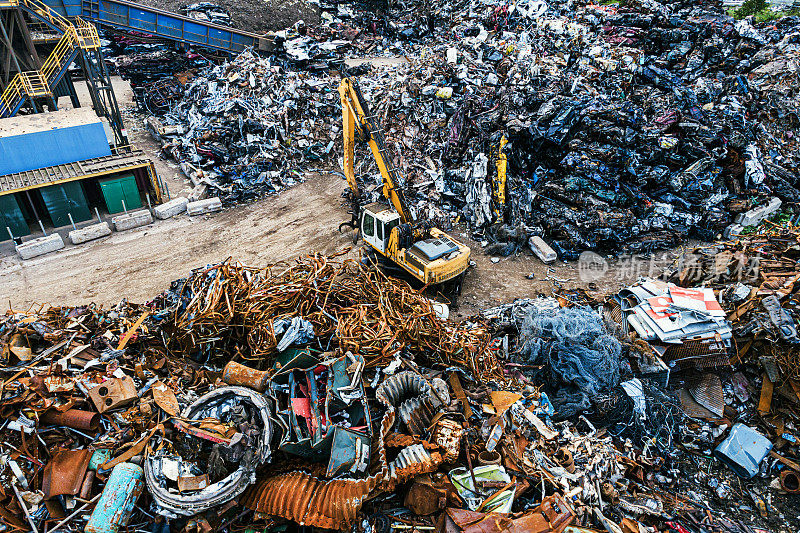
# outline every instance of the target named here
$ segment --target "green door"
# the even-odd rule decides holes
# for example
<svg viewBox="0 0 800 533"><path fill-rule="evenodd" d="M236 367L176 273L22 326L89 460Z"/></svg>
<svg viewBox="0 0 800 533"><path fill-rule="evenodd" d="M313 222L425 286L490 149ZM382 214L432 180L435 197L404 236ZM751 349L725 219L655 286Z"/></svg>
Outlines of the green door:
<svg viewBox="0 0 800 533"><path fill-rule="evenodd" d="M29 228L24 218L24 216L14 195L12 194L0 195L0 241L11 239L6 228L10 228L15 237L25 236L30 234Z"/></svg>
<svg viewBox="0 0 800 533"><path fill-rule="evenodd" d="M122 202L123 200L128 211L142 207L141 199L135 179L133 175L124 175L124 176L108 178L99 180L99 182L107 208L109 214L119 213L124 211Z"/></svg>
<svg viewBox="0 0 800 533"><path fill-rule="evenodd" d="M71 214L72 218L75 223L83 222L92 218L83 190L81 183L77 181L73 181L41 188L40 191L46 207L49 213L54 227L58 227L65 226L70 224L69 214Z"/></svg>

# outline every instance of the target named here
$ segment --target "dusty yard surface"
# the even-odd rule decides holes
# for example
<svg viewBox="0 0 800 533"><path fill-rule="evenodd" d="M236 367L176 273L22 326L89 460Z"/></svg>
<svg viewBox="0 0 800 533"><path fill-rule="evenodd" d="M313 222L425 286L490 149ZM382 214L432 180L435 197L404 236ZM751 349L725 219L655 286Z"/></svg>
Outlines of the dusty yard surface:
<svg viewBox="0 0 800 533"><path fill-rule="evenodd" d="M338 234L338 224L349 216L340 204L340 194L346 183L339 177L329 174L315 176L279 195L203 217L182 216L125 232L79 246L68 246L64 250L22 262L9 246L3 247L0 259L0 302L18 311L34 304L75 305L93 302L111 305L124 297L132 301L147 301L166 288L172 280L185 276L191 269L233 257L244 263L258 265L292 260L304 254L314 252L330 253L352 246L349 235ZM547 276L562 280L565 287L586 286L579 277L578 263L558 263L550 268L531 255L503 258L495 263L481 251L479 243L470 241L476 266L468 272L455 316L468 316L485 306L539 294L552 294L553 283ZM636 271L624 265L620 268L613 267L596 283L600 292L619 286L620 281L636 279ZM462 232L454 232L457 238L466 239ZM349 256L359 257L356 246ZM535 279L525 278L532 272Z"/></svg>
<svg viewBox="0 0 800 533"><path fill-rule="evenodd" d="M244 263L261 266L282 261L290 261L304 254L316 252L330 253L352 247L349 257L359 257L358 246L353 247L349 235L339 235L338 224L349 219L339 197L347 182L335 175L319 174L278 195L202 217L180 216L78 246L69 245L61 251L25 261L20 260L9 242L0 243L0 303L19 311L38 304L77 305L92 302L109 306L124 298L139 302L148 301L168 287L171 281L184 276L192 269L232 257ZM556 283L568 288L593 286L598 294L604 294L642 275L653 273L670 261L674 254L659 254L658 262L618 260L589 273L577 262L546 266L528 252L515 257L501 258L495 263L483 253L479 243L469 240L463 229L452 232L454 236L469 243L476 266L468 271L454 317L468 316L487 306L541 294L551 295ZM157 169L173 196L186 195L191 188L174 163L158 158L158 146L142 128L141 117L132 113L132 94L127 83L116 79L114 84L132 143L147 151L155 161ZM60 230L65 239L69 228Z"/></svg>

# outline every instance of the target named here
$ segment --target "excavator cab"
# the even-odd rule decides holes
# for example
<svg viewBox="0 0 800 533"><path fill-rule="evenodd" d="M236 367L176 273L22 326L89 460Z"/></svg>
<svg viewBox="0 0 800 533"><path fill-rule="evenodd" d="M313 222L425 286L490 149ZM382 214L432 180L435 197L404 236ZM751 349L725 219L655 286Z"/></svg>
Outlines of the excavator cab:
<svg viewBox="0 0 800 533"><path fill-rule="evenodd" d="M365 205L361 210L361 216L360 227L362 236L365 242L385 256L387 252L392 229L399 226L401 222L399 214L385 206L378 203Z"/></svg>

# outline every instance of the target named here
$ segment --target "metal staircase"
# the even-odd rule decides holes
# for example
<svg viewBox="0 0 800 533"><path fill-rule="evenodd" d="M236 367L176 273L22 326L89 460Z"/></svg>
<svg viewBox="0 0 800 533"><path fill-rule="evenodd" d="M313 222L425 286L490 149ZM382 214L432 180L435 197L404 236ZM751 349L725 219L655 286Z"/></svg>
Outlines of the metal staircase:
<svg viewBox="0 0 800 533"><path fill-rule="evenodd" d="M100 46L100 39L94 26L77 17L73 23L43 3L37 0L0 0L0 9L20 9L42 22L62 36L54 49L38 71L29 71L17 73L0 96L0 118L10 117L17 113L27 99L35 107L35 99L44 97L52 98L52 88L59 82L69 66L82 51L98 50Z"/></svg>

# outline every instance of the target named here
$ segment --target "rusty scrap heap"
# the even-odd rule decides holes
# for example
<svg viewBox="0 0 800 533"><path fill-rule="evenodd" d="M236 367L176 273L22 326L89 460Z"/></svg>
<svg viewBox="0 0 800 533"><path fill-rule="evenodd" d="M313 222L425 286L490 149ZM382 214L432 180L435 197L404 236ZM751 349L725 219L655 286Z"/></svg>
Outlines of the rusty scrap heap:
<svg viewBox="0 0 800 533"><path fill-rule="evenodd" d="M773 466L764 466L765 448L742 450L745 439L767 439L741 423L724 435L734 416L727 412L712 418L685 414L684 396L670 385L662 343L624 332L639 327L631 298L643 290L667 290L677 306L691 290L653 281L607 302L605 317L572 297L515 301L459 323L445 318L443 308L409 286L351 260L313 254L291 264L252 269L230 260L195 270L144 306L124 301L108 310L92 305L6 313L0 322L1 363L0 520L7 531L115 533L119 531L280 531L316 528L382 533L394 531L580 533L599 531L633 533L746 531L748 512L770 524L770 505L751 479L769 481ZM786 493L797 480L796 447L775 447ZM716 454L730 469L716 480L728 493L709 491L708 472L711 448L719 443ZM692 323L724 338L725 320ZM739 497L744 489L755 503L726 507L725 498ZM789 417L783 413L785 439L794 433ZM786 286L768 275L770 288ZM741 475L746 489L728 477ZM703 428L715 436L705 443Z"/></svg>

